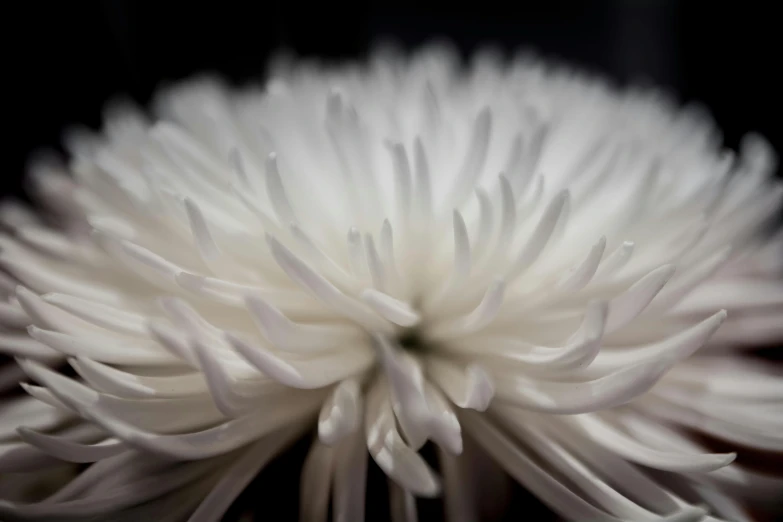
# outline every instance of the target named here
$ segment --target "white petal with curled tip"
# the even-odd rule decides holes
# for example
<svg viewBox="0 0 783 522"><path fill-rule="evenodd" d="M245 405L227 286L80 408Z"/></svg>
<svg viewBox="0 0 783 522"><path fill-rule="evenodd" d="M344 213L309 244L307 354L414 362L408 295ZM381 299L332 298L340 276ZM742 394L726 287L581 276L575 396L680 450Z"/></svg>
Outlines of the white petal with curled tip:
<svg viewBox="0 0 783 522"><path fill-rule="evenodd" d="M333 445L346 435L353 432L358 428L361 410L363 405L359 381L355 379L348 379L339 383L322 405L318 422L318 434L320 441L329 446Z"/></svg>
<svg viewBox="0 0 783 522"><path fill-rule="evenodd" d="M304 394L294 397L289 396L280 402L268 404L248 415L227 421L214 427L199 431L174 435L160 435L135 426L115 414L111 406L107 407L98 394L75 382L32 362L25 362L25 369L32 377L48 386L58 398L75 409L83 416L99 425L131 446L164 456L182 459L204 459L226 453L282 426L299 423L314 414L319 397L316 393ZM168 412L168 422L175 423L183 422ZM135 420L150 422L144 415Z"/></svg>
<svg viewBox="0 0 783 522"><path fill-rule="evenodd" d="M274 346L281 350L309 352L326 350L351 339L354 329L349 326L340 324L328 325L297 324L290 320L278 309L261 298L251 294L246 297L245 303L253 318L266 339Z"/></svg>
<svg viewBox="0 0 783 522"><path fill-rule="evenodd" d="M727 311L723 310L684 331L662 341L645 346L624 349L614 348L603 350L598 354L591 366L591 370L614 370L624 365L665 360L672 362L683 360L702 347L721 325L727 317Z"/></svg>
<svg viewBox="0 0 783 522"><path fill-rule="evenodd" d="M444 392L454 404L461 408L468 408L483 411L487 409L495 393L493 380L482 367L472 364L463 369L451 362L430 356L427 360L427 373Z"/></svg>
<svg viewBox="0 0 783 522"><path fill-rule="evenodd" d="M638 364L622 368L610 374L592 381L578 382L538 381L504 373L497 373L495 379L497 400L535 411L562 414L572 414L589 412L618 406L626 403L651 389L671 366L667 361Z"/></svg>
<svg viewBox="0 0 783 522"><path fill-rule="evenodd" d="M366 428L367 446L371 455L381 469L401 486L410 491L420 496L430 497L438 494L440 490L440 485L437 478L423 459L407 445L398 432L394 420L394 415L390 401L377 388L368 399L366 414Z"/></svg>
<svg viewBox="0 0 783 522"><path fill-rule="evenodd" d="M609 315L607 321L607 331L614 331L627 324L640 314L659 292L674 273L675 267L671 265L665 265L654 270L636 282L626 292L609 302Z"/></svg>
<svg viewBox="0 0 783 522"><path fill-rule="evenodd" d="M350 349L327 353L307 359L285 359L282 353L274 353L252 344L244 339L229 333L225 338L243 358L265 375L292 388L309 389L321 388L357 374L361 373L369 367L372 362L372 352L364 347L354 347Z"/></svg>
<svg viewBox="0 0 783 522"><path fill-rule="evenodd" d="M127 445L116 439L109 438L93 444L85 444L45 434L21 427L18 431L21 438L31 445L36 447L48 454L64 461L81 463L88 462L94 462L117 455L127 450Z"/></svg>
<svg viewBox="0 0 783 522"><path fill-rule="evenodd" d="M31 337L66 356L77 357L88 357L103 362L115 364L144 365L178 365L179 361L170 354L162 350L154 343L143 340L134 340L130 339L124 343L119 343L115 340L107 337L93 336L74 336L30 326L28 330Z"/></svg>
<svg viewBox="0 0 783 522"><path fill-rule="evenodd" d="M203 374L197 372L178 374L165 377L142 375L126 372L91 359L83 357L69 360L75 371L93 387L111 394L129 398L174 397L195 394L202 394L208 391L207 383Z"/></svg>
<svg viewBox="0 0 783 522"><path fill-rule="evenodd" d="M388 295L374 289L366 289L362 294L362 300L380 315L384 318L400 326L407 327L413 327L419 322L421 318L419 314L406 303L399 301Z"/></svg>
<svg viewBox="0 0 783 522"><path fill-rule="evenodd" d="M671 452L663 451L646 445L618 428L606 422L595 415L586 414L573 417L573 422L580 428L580 434L589 438L598 444L630 461L653 468L667 471L684 472L697 472L714 471L730 464L736 457L735 453L721 454Z"/></svg>
<svg viewBox="0 0 783 522"><path fill-rule="evenodd" d="M342 314L366 327L383 331L388 331L389 327L385 322L361 303L342 292L317 272L313 270L278 241L270 236L266 238L273 255L280 266L291 278L336 312Z"/></svg>

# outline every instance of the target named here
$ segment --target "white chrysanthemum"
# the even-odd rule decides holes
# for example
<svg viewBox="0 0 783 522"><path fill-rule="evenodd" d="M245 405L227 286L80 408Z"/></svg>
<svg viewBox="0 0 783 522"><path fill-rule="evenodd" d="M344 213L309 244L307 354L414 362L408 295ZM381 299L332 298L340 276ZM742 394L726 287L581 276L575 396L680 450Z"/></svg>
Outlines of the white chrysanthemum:
<svg viewBox="0 0 783 522"><path fill-rule="evenodd" d="M48 212L40 216L14 204L3 208L2 283L0 350L17 359L0 377L9 388L28 375L27 396L5 399L0 419L1 519L6 520L216 520L270 458L318 425L302 477L302 520L325 520L331 496L334 521L362 521L368 453L389 477L396 520L413 521L412 497L444 495L449 521L477 520L478 491L470 464L488 456L564 518L577 521L746 520L737 498L744 493L768 500L783 490L781 481L733 465L734 454L710 454L691 435L693 429L744 447L783 451L783 378L730 348L783 338L783 237L763 235L781 200L781 184L773 182L774 154L760 138L747 138L739 156L722 149L714 127L700 111L680 111L656 94L615 91L604 83L524 57L506 66L486 56L465 72L450 53L434 49L407 60L378 54L367 66L330 67L282 64L263 89L232 91L213 81L195 81L170 89L161 98L153 122L126 108L109 113L103 135L73 133L66 144L72 157L67 170L46 162L33 175ZM438 448L437 473L417 452L429 440ZM95 463L70 478L60 462ZM461 457L464 436L485 453ZM64 486L49 497L43 479Z"/></svg>

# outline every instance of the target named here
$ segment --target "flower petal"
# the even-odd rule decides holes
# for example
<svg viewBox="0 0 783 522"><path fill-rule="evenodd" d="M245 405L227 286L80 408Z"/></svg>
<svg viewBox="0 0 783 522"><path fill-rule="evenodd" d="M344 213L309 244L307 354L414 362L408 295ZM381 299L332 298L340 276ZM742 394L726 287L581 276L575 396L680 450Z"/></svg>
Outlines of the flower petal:
<svg viewBox="0 0 783 522"><path fill-rule="evenodd" d="M366 414L366 430L367 444L370 454L382 470L392 479L406 489L420 496L431 497L437 495L440 490L439 481L424 460L404 442L397 430L394 420L394 414L390 400L377 388L369 396Z"/></svg>
<svg viewBox="0 0 783 522"><path fill-rule="evenodd" d="M334 472L336 451L332 446L314 441L304 463L301 477L300 494L300 511L299 520L303 522L326 522L328 517L329 500L332 478Z"/></svg>
<svg viewBox="0 0 783 522"><path fill-rule="evenodd" d="M657 361L623 368L610 374L592 381L578 382L537 381L510 374L498 373L495 377L497 400L535 411L559 414L569 414L584 413L617 406L628 402L649 390L664 374L671 367L668 362Z"/></svg>

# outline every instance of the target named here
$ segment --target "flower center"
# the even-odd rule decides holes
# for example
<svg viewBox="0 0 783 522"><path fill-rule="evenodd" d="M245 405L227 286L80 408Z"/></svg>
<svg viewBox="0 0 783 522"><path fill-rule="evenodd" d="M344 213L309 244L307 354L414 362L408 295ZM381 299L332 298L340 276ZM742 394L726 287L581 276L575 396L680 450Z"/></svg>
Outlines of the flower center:
<svg viewBox="0 0 783 522"><path fill-rule="evenodd" d="M399 333L397 337L397 344L403 349L407 351L418 352L426 349L426 343L423 338L419 329L417 328L406 328Z"/></svg>

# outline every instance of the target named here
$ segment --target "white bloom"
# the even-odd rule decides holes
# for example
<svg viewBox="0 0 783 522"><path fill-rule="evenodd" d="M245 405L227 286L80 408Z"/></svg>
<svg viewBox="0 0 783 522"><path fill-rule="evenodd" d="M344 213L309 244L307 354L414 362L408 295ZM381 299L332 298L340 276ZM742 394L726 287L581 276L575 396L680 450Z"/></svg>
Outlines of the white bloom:
<svg viewBox="0 0 783 522"><path fill-rule="evenodd" d="M772 342L783 337L783 237L764 234L781 201L781 184L771 179L775 155L759 137L748 137L738 157L722 148L713 124L699 110L681 111L655 93L618 92L601 82L524 57L506 66L486 55L466 72L447 51L432 49L408 59L378 54L367 66L280 65L265 88L236 91L202 79L171 88L160 98L154 122L125 107L109 112L103 134L73 133L66 144L72 157L67 169L43 162L33 175L47 212L39 215L12 203L2 209L2 289L0 351L17 359L0 377L10 387L27 375L26 396L8 398L0 408L1 519L16 520L217 520L261 467L309 429L319 427L302 474L302 520L325 520L330 496L336 521L362 521L368 453L393 482L391 500L398 520L415 521L411 497L443 495L450 521L476 520L479 488L463 449L463 437L491 458L564 518L577 521L742 520L741 493L771 499L782 490L781 481L733 465L734 454L713 454L695 442L693 430L745 447L783 451L783 378L731 348ZM93 463L46 500L30 491L63 462ZM438 447L437 472L417 452L427 440ZM78 375L60 374L65 360Z"/></svg>

